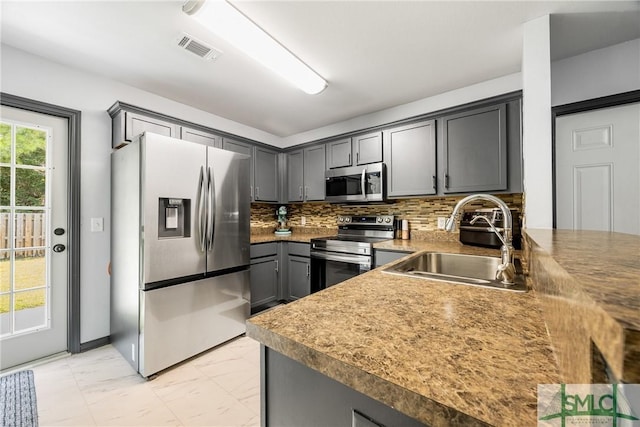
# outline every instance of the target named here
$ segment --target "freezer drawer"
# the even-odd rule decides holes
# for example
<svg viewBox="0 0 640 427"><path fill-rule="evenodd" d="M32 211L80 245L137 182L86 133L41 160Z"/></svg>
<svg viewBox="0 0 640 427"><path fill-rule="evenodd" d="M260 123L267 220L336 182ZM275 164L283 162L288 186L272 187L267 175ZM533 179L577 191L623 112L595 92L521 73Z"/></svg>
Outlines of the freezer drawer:
<svg viewBox="0 0 640 427"><path fill-rule="evenodd" d="M197 354L245 333L245 322L250 313L249 280L249 271L238 272L149 291L140 291L141 297L139 351L139 371L142 376L147 377Z"/></svg>

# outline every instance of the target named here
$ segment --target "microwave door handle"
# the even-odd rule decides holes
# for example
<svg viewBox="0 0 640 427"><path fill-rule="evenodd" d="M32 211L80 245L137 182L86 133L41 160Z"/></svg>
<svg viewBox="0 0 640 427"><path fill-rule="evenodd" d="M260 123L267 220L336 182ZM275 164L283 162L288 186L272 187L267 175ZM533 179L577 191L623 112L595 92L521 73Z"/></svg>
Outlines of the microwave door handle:
<svg viewBox="0 0 640 427"><path fill-rule="evenodd" d="M205 223L204 225L205 217L205 213L202 211L204 210L206 201L202 199L206 197L204 190L204 169L201 165L198 184L196 204L197 219L198 225L198 239L200 247L201 252L205 252Z"/></svg>
<svg viewBox="0 0 640 427"><path fill-rule="evenodd" d="M363 197L366 198L366 186L365 182L366 176L366 169L365 167L362 171L361 178L361 189Z"/></svg>
<svg viewBox="0 0 640 427"><path fill-rule="evenodd" d="M212 251L215 226L216 205L215 182L213 174L209 166L207 172L208 178L208 195L208 205L207 203L208 211L208 222L207 249L210 253L211 249Z"/></svg>

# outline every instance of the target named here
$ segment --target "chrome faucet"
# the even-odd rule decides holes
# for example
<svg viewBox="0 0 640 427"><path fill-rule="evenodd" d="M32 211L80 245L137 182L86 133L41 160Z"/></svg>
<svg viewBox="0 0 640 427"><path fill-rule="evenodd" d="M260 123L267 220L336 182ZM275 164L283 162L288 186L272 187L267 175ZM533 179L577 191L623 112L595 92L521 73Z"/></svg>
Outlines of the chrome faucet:
<svg viewBox="0 0 640 427"><path fill-rule="evenodd" d="M498 237L502 243L501 252L501 262L496 272L496 279L500 280L504 284L513 284L516 272L513 260L512 231L512 215L507 205L500 199L492 195L486 194L473 194L462 199L457 203L450 218L446 220L445 230L451 232L455 230L456 225L460 212L465 205L473 201L479 200L483 200L495 203L501 209L503 216L503 232L502 236L487 216L479 215L475 216L471 222L472 224L481 219L485 220L489 225L491 229Z"/></svg>

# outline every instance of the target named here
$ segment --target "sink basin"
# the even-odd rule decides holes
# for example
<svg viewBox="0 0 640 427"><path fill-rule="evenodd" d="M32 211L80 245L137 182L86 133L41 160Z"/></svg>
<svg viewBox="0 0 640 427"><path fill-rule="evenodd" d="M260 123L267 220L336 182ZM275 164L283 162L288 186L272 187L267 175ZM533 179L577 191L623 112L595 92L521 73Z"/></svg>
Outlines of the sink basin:
<svg viewBox="0 0 640 427"><path fill-rule="evenodd" d="M428 252L418 254L402 262L383 269L383 273L393 274L439 281L507 290L519 292L526 292L526 286L519 260L514 260L517 273L514 284L508 285L494 278L498 267L501 262L500 258L494 257L444 253Z"/></svg>

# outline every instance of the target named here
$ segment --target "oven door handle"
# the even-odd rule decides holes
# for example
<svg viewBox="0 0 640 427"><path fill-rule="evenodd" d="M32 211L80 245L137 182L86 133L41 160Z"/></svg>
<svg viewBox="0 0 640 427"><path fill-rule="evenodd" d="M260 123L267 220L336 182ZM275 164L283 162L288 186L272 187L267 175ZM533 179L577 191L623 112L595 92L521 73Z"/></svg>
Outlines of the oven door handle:
<svg viewBox="0 0 640 427"><path fill-rule="evenodd" d="M309 254L311 258L348 263L349 264L357 264L371 266L371 257L367 256L355 255L343 255L332 253L330 253L313 251Z"/></svg>
<svg viewBox="0 0 640 427"><path fill-rule="evenodd" d="M365 199L366 197L366 182L365 184L366 176L366 169L365 167L362 171L361 178L361 187L362 195Z"/></svg>

